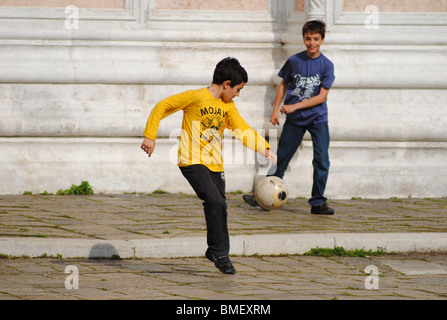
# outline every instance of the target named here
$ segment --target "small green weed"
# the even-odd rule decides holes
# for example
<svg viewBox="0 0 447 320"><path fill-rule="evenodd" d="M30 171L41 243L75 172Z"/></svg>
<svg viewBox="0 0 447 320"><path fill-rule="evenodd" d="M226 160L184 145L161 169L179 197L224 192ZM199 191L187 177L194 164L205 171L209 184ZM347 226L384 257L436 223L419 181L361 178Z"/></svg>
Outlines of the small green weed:
<svg viewBox="0 0 447 320"><path fill-rule="evenodd" d="M168 192L160 189L158 189L154 191L153 190L152 194L168 194Z"/></svg>
<svg viewBox="0 0 447 320"><path fill-rule="evenodd" d="M360 249L351 250L347 250L342 247L336 247L332 248L313 248L309 251L304 253L303 255L310 256L318 256L327 257L331 256L352 257L361 257L376 256L384 255L389 254L381 250L374 251L370 250Z"/></svg>
<svg viewBox="0 0 447 320"><path fill-rule="evenodd" d="M82 181L82 183L78 186L72 184L71 188L66 190L60 189L57 191L57 195L89 195L94 194L93 188L90 185L88 181Z"/></svg>

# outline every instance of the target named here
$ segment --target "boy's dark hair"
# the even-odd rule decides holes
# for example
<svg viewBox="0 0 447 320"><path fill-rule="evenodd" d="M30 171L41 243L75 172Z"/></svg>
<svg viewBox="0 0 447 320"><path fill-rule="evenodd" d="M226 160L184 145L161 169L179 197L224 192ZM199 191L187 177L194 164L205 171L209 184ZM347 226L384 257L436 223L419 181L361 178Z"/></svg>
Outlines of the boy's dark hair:
<svg viewBox="0 0 447 320"><path fill-rule="evenodd" d="M326 26L325 22L321 20L311 20L307 22L303 25L302 32L303 37L308 32L312 33L310 34L319 33L321 36L323 40L325 38Z"/></svg>
<svg viewBox="0 0 447 320"><path fill-rule="evenodd" d="M242 67L237 59L228 57L219 62L216 66L213 77L213 83L220 85L225 81L230 80L231 82L230 86L233 87L238 85L242 83L242 82L246 83L248 80L248 76L246 70Z"/></svg>

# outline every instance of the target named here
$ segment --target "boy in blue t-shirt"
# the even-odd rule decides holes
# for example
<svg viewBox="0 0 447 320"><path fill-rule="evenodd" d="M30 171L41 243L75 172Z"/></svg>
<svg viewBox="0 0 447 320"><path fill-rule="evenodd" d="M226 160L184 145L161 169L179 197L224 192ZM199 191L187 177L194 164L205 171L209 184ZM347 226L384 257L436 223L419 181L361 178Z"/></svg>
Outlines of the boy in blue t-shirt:
<svg viewBox="0 0 447 320"><path fill-rule="evenodd" d="M328 124L328 112L326 102L329 90L335 78L333 63L320 52L320 47L324 42L326 25L322 20L311 20L304 25L302 31L306 51L301 52L290 57L280 71L278 75L283 79L277 92L270 121L273 125L279 125L279 111L286 114L286 121L279 142L277 154L278 158L276 170L273 166L268 174L282 178L291 160L301 143L306 130L311 134L314 152L313 165L314 170L313 179L312 195L308 202L312 208L310 213L329 215L334 214L334 210L326 205L327 199L324 195L330 165L328 152L330 138ZM243 195L244 201L253 206L258 206L253 195ZM284 106L279 110L280 104L285 95Z"/></svg>

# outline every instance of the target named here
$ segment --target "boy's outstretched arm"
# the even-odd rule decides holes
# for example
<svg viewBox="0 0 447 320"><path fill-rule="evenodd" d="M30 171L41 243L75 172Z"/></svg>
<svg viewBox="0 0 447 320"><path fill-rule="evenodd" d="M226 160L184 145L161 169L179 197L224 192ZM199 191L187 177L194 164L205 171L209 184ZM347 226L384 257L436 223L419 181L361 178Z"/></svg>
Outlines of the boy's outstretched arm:
<svg viewBox="0 0 447 320"><path fill-rule="evenodd" d="M271 160L272 160L274 166L276 164L277 160L277 156L276 154L272 152L270 148L266 148L268 149L265 149L264 154L265 157L270 159Z"/></svg>
<svg viewBox="0 0 447 320"><path fill-rule="evenodd" d="M329 91L330 90L322 87L320 89L320 93L316 96L311 98L292 105L285 105L281 108L280 112L283 113L287 113L285 114L291 113L299 109L303 109L312 107L321 104L325 101L326 101Z"/></svg>
<svg viewBox="0 0 447 320"><path fill-rule="evenodd" d="M141 145L141 149L148 154L149 158L154 151L155 145L155 139L156 139L160 121L167 116L168 116L179 110L180 110L189 105L194 98L194 92L192 90L173 95L157 103L151 112L146 125L143 135L145 137Z"/></svg>
<svg viewBox="0 0 447 320"><path fill-rule="evenodd" d="M154 150L155 146L155 141L146 137L145 137L142 143L141 148L141 149L147 153L149 157L150 157Z"/></svg>
<svg viewBox="0 0 447 320"><path fill-rule="evenodd" d="M279 108L280 104L284 97L287 89L287 85L282 80L277 91L271 116L270 121L273 125L279 125Z"/></svg>

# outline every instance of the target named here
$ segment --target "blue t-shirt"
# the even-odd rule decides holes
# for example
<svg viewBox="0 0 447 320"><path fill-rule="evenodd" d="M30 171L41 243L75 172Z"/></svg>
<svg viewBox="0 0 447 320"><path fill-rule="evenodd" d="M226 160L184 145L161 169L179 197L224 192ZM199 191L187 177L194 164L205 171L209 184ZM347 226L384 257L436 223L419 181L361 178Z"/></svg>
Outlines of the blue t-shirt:
<svg viewBox="0 0 447 320"><path fill-rule="evenodd" d="M304 101L319 94L321 86L329 90L335 78L334 71L334 66L332 62L321 53L318 58L311 58L306 55L306 50L290 57L279 72L278 76L282 78L284 82L287 86L287 90L284 104L289 105ZM290 122L298 126L305 126L328 121L328 113L326 101L319 105L309 108L297 110L293 113L287 114L286 119Z"/></svg>

